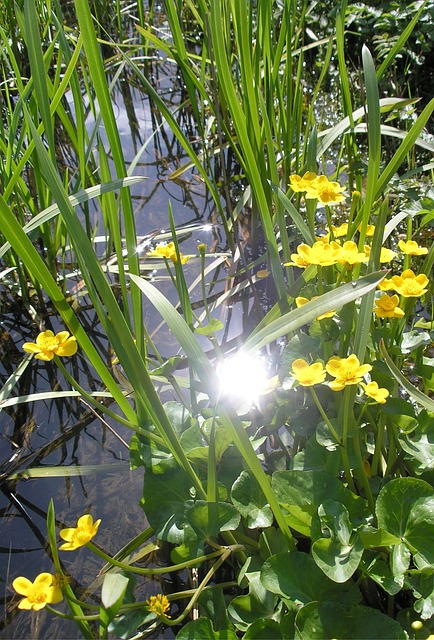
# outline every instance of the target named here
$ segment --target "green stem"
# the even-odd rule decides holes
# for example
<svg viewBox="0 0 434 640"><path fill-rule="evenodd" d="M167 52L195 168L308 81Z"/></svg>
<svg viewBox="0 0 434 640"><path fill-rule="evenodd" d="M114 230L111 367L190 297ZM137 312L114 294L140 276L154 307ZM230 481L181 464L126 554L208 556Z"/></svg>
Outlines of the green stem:
<svg viewBox="0 0 434 640"><path fill-rule="evenodd" d="M342 446L342 441L337 432L331 423L325 412L313 387L309 387L313 398L318 409L323 419L327 425L330 431L338 444Z"/></svg>
<svg viewBox="0 0 434 640"><path fill-rule="evenodd" d="M367 500L372 514L375 515L375 504L372 493L370 485L365 470L362 457L360 445L360 435L357 429L353 438L355 454L356 454L358 475L364 489Z"/></svg>
<svg viewBox="0 0 434 640"><path fill-rule="evenodd" d="M51 613L58 617L63 619L67 619L77 621L91 621L95 620L96 621L100 619L100 614L94 614L87 616L75 616L70 614L66 614L61 612L47 604L45 608Z"/></svg>
<svg viewBox="0 0 434 640"><path fill-rule="evenodd" d="M356 493L354 482L351 474L351 470L349 462L347 445L348 443L349 419L350 415L350 406L351 388L347 385L344 390L343 399L340 415L342 419L342 447L343 445L342 454L343 465L346 477L350 490Z"/></svg>
<svg viewBox="0 0 434 640"><path fill-rule="evenodd" d="M207 584L215 574L220 566L222 565L232 552L232 548L226 548L223 554L210 569L198 587L182 614L175 619L171 620L165 616L161 616L162 621L169 626L174 626L183 621L193 608Z"/></svg>
<svg viewBox="0 0 434 640"><path fill-rule="evenodd" d="M86 545L91 551L112 565L123 569L126 571L142 575L162 575L174 571L178 571L188 567L194 566L207 560L217 558L226 552L226 548L222 548L212 553L197 558L191 559L183 563L166 567L156 568L151 569L147 568L134 567L126 563L121 562L111 557L100 549L94 544L89 541ZM230 552L237 550L240 550L230 546Z"/></svg>

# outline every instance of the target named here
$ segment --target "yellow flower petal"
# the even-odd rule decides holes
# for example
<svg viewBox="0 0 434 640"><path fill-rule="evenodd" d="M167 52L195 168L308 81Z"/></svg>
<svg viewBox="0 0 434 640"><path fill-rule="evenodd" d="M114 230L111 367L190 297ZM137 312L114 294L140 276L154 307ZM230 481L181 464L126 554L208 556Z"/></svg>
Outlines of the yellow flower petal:
<svg viewBox="0 0 434 640"><path fill-rule="evenodd" d="M67 528L60 531L60 537L67 542L58 548L65 551L72 551L87 544L97 533L101 520L99 519L94 522L92 516L88 514L86 514L78 518L77 527L73 528Z"/></svg>
<svg viewBox="0 0 434 640"><path fill-rule="evenodd" d="M12 586L17 593L21 595L26 595L29 591L29 589L33 584L28 578L24 577L18 577L12 582Z"/></svg>
<svg viewBox="0 0 434 640"><path fill-rule="evenodd" d="M419 246L418 243L412 240L406 241L401 240L397 243L399 248L405 255L412 255L416 256L425 255L428 253L428 248Z"/></svg>
<svg viewBox="0 0 434 640"><path fill-rule="evenodd" d="M52 330L47 330L37 335L36 343L32 342L26 342L23 346L23 350L28 353L33 353L37 359L45 361L50 361L57 355L62 357L74 355L76 353L78 346L75 337L70 335L68 331L62 331L55 335Z"/></svg>

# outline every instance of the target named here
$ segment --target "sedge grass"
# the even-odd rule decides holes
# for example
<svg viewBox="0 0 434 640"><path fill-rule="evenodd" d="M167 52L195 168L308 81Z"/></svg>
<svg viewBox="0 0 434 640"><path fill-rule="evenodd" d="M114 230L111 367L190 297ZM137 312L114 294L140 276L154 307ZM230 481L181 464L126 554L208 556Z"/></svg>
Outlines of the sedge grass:
<svg viewBox="0 0 434 640"><path fill-rule="evenodd" d="M219 555L221 562L233 553L240 565L246 558L245 548L258 548L257 536L237 514L232 529L216 531L218 505L232 517L235 506L220 494L217 426L222 426L255 480L274 518L277 529L260 531L262 551L268 546L268 535L281 550L298 553L290 525L308 538L307 519L298 530L291 504L278 495L279 473L272 486L263 451L232 405L221 397L215 369L194 333L198 323L192 310L191 293L182 270L175 216L168 216L177 258L173 280L183 317L160 291L140 275L134 215L129 187L141 177L128 176L96 26L87 1L75 0L80 35L75 39L62 30L59 3L45 9L42 34L37 27L38 5L28 0L23 13L17 12L17 22L27 46L32 77L27 83L16 77L18 98L14 107L8 89L5 93L11 108L0 142L4 156L4 194L0 198L4 244L2 254L20 274L22 290L29 281L49 298L122 414L104 408L56 361L75 393L146 440L146 447L160 447L189 480L188 509L210 514L206 523L190 520L204 536L199 542L220 549L214 554L199 553L200 547L178 546L177 553L193 556L175 566L179 569ZM170 109L140 69L131 52L124 48L119 58L149 93L214 197L230 247L234 245L217 184L213 180L212 161L220 152L232 148L246 181L245 199L231 210L237 214L247 202L251 204L253 226L261 224L265 237L267 258L279 301L245 340L243 351L255 352L282 338L298 337L303 326L312 324L318 315L336 308L348 330L333 337L341 356L354 352L363 363L381 354L397 383L428 411L433 409L430 397L409 383L371 332L374 290L385 274L378 271L381 246L397 220L390 226L387 194L393 178L414 146L421 142L421 134L434 108L431 100L407 132L398 131L402 141L390 161L382 168L382 136L391 134L381 117L410 103L407 99L380 99L380 81L417 22L413 21L379 70L368 48L361 52L366 103L351 94L345 58L344 14L338 16L336 43L343 108L340 121L325 132L317 121L314 107L303 107L304 24L306 5L298 16L295 1L285 1L276 25L271 3L249 4L248 11L235 0L169 4L167 14L173 41L166 41L140 16L141 45L159 47L176 61L184 75L187 94L202 142L207 135L210 109L221 149L197 153ZM351 183L360 186L358 135L367 135L368 147L365 189L351 211L350 238L360 226L359 248L363 250L367 227L375 216L376 227L368 266L335 274L312 265L297 279L288 268L286 281L281 263L290 259L289 224L295 226L297 237L311 244L315 239L317 212L315 202L304 207L287 186L288 174L317 168L337 144L339 159L346 157ZM205 416L212 420L205 464L200 466L185 445L186 437L157 392L148 355L149 343L141 294L160 312L188 361L189 401L176 383L172 389L190 416L192 428ZM335 441L330 443L321 424L308 446L327 449L327 470L344 471L344 481L352 493L365 494L373 518L375 500L367 476L358 482L368 456L367 429L356 401L356 387L348 387L331 401L314 392ZM67 241L101 326L124 371L118 377L110 371L58 283L55 264L59 236ZM103 230L100 235L107 238L107 254L114 251L121 294L117 299L95 249L94 230L80 218L76 205L101 196ZM71 181L58 170L53 122L60 121L78 155L78 175ZM373 427L375 470L386 457L388 473L404 463L390 423L386 425L392 444L384 455L384 432ZM109 154L96 127L87 135L77 65L82 54L88 67L84 74L88 102L97 122L103 122L110 149ZM191 12L204 33L201 53L189 51L182 8ZM93 637L90 619L67 584L68 603L84 637ZM303 307L292 310L295 295L305 286L317 284L330 289ZM333 520L346 524L349 513L327 500L323 501L324 526L334 533ZM55 568L62 572L56 545L54 506L49 504L48 533ZM26 359L1 392L2 407L22 399L9 397L14 384L29 363ZM330 38L325 53L325 64L312 94L318 97L336 44ZM218 566L210 569L184 611L173 623L184 619ZM18 76L19 66L13 45L6 44L2 56ZM78 115L73 123L61 104L69 89ZM50 250L42 257L30 238L38 230ZM21 174L28 163L34 175L34 189L30 189ZM99 151L98 178L90 161L94 141ZM430 274L434 257L432 248L421 269ZM119 383L122 374L135 401L133 406ZM101 637L107 636L107 611L101 613ZM129 565L103 555L104 561L127 570ZM332 423L322 403L327 401L335 413ZM236 293L235 287L219 298L218 305ZM254 590L254 579L246 566L244 575ZM127 548L132 554L143 541L142 537ZM382 550L387 546L380 531L376 531ZM197 283L204 287L204 262ZM325 340L323 355L334 346ZM47 78L44 69L50 65L54 73ZM161 485L168 481L160 466ZM358 527L350 534L359 541ZM117 24L122 22L118 3ZM336 177L343 171L339 160ZM261 426L272 429L272 420ZM280 426L292 420L289 414ZM299 437L294 452L302 445Z"/></svg>

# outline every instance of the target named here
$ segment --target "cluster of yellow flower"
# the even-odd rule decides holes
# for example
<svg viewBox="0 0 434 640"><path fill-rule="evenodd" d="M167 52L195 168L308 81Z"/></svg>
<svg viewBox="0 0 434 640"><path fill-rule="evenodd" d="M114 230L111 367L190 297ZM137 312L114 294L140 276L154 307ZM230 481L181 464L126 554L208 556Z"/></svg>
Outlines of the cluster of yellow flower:
<svg viewBox="0 0 434 640"><path fill-rule="evenodd" d="M321 204L328 205L332 205L337 204L345 199L344 188L336 182L330 180L324 175L317 176L315 172L307 172L301 177L297 175L291 175L289 179L291 188L294 192L305 192L305 199L317 199Z"/></svg>
<svg viewBox="0 0 434 640"><path fill-rule="evenodd" d="M35 579L33 583L26 577L18 577L13 581L12 586L18 594L25 596L18 604L18 608L32 610L36 611L44 607L48 604L54 604L59 602L63 599L61 587L61 580L55 575L45 572L38 575ZM101 520L93 521L93 517L87 514L80 517L77 523L77 527L64 529L60 531L60 536L67 543L60 546L60 550L66 550L71 551L87 544L96 534Z"/></svg>
<svg viewBox="0 0 434 640"><path fill-rule="evenodd" d="M174 242L167 243L161 243L157 244L155 248L147 252L147 256L153 258L164 258L172 260L173 264L178 262L178 258ZM190 259L191 255L184 256L180 251L179 254L181 264L184 264Z"/></svg>
<svg viewBox="0 0 434 640"><path fill-rule="evenodd" d="M372 370L372 366L368 364L361 364L358 358L355 354L351 354L348 358L341 358L337 356L332 356L325 365L321 362L317 362L310 364L305 360L300 358L295 360L292 364L292 374L299 384L303 386L311 386L325 382L327 373L335 379L329 382L329 388L335 391L339 391L343 390L345 386L357 384L361 384L366 395L379 403L385 403L390 391L384 388L379 388L376 382L363 383L363 378L368 372Z"/></svg>
<svg viewBox="0 0 434 640"><path fill-rule="evenodd" d="M317 239L315 243L311 246L304 243L297 247L297 253L291 254L291 261L286 263L285 266L295 266L301 268L305 268L311 265L324 266L328 266L339 264L351 266L369 261L371 248L365 244L363 252L359 251L357 244L353 240L348 240L341 244L335 240L330 240L330 233ZM392 260L396 257L397 253L390 249L383 247L380 254L380 263L384 264ZM419 247L417 243L413 241L408 241L416 245L409 250L420 252L410 254L413 255L422 255L427 252L427 248ZM404 243L400 247L405 254L408 249L408 243ZM333 237L341 237L338 234Z"/></svg>
<svg viewBox="0 0 434 640"><path fill-rule="evenodd" d="M20 576L14 579L12 586L19 595L25 596L18 604L19 609L38 611L47 605L59 603L63 598L61 587L64 577L44 572L38 575L32 583L28 578ZM78 519L76 527L63 529L60 532L60 537L66 542L58 548L64 551L73 551L87 544L97 533L101 520L99 519L94 522L91 515L85 514ZM166 614L170 607L168 597L159 594L146 601L149 611L159 616L171 617Z"/></svg>

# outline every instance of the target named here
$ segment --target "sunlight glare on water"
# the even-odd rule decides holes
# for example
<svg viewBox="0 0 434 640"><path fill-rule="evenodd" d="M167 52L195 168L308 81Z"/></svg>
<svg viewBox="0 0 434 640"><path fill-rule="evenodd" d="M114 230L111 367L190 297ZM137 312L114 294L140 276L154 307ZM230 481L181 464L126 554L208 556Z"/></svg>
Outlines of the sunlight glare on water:
<svg viewBox="0 0 434 640"><path fill-rule="evenodd" d="M261 356L247 354L239 352L233 356L229 357L217 365L217 373L220 383L220 392L223 397L228 397L237 403L250 407L257 403L258 398L269 390L270 381L265 360Z"/></svg>

